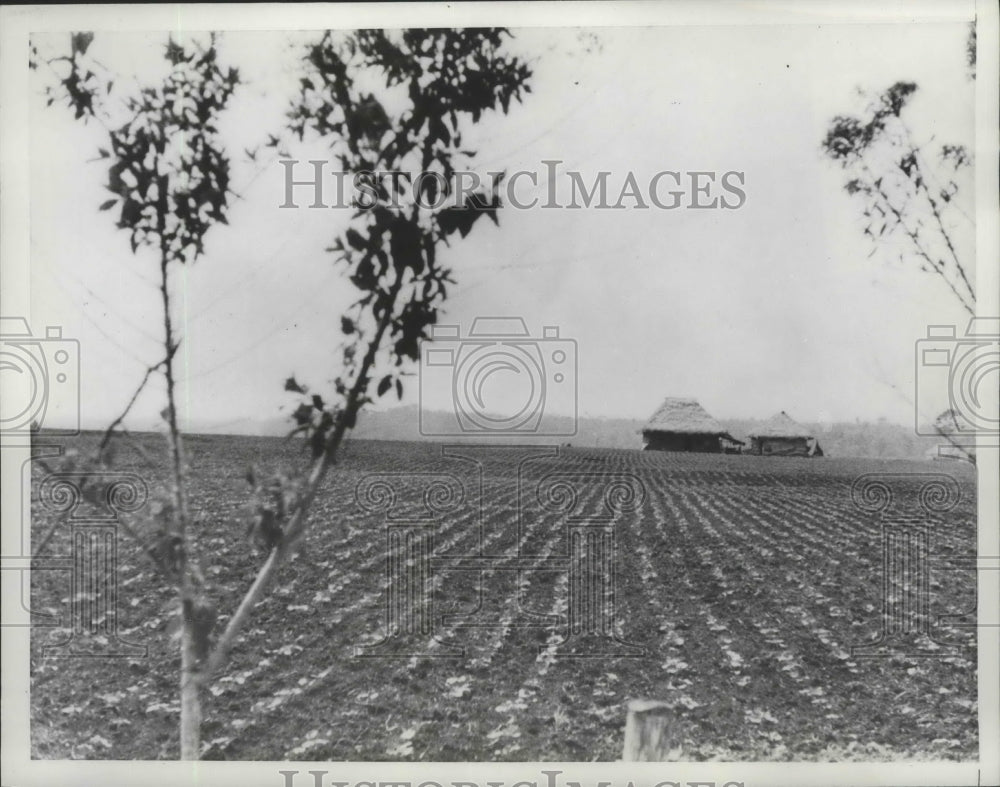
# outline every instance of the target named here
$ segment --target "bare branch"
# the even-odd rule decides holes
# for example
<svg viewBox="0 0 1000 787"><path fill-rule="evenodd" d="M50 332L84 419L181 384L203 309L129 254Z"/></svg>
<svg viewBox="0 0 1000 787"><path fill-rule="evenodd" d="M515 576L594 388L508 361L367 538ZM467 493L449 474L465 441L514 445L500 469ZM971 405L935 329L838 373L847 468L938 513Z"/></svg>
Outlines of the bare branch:
<svg viewBox="0 0 1000 787"><path fill-rule="evenodd" d="M143 377L121 414L109 424L99 445L98 450L98 457L102 456L113 435L114 430L119 426L128 414L153 373L162 367L167 363L167 358L154 365L147 368Z"/></svg>

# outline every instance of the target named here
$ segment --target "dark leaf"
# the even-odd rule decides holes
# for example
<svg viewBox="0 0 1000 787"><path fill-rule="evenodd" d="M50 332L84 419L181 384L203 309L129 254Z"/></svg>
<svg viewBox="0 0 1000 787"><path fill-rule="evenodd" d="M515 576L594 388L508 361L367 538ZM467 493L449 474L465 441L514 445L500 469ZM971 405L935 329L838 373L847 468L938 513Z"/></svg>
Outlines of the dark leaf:
<svg viewBox="0 0 1000 787"><path fill-rule="evenodd" d="M395 268L400 271L410 267L418 275L423 269L422 244L422 236L419 228L414 222L400 218L393 224L390 241L390 249Z"/></svg>
<svg viewBox="0 0 1000 787"><path fill-rule="evenodd" d="M305 427L312 423L312 409L307 403L301 403L293 413L293 418L298 425Z"/></svg>
<svg viewBox="0 0 1000 787"><path fill-rule="evenodd" d="M93 32L79 32L71 34L71 46L73 53L85 54L93 40L94 36Z"/></svg>
<svg viewBox="0 0 1000 787"><path fill-rule="evenodd" d="M346 238L349 244L355 249L359 251L363 251L367 247L367 243L363 236L352 228L347 230L346 234Z"/></svg>
<svg viewBox="0 0 1000 787"><path fill-rule="evenodd" d="M122 206L120 223L124 227L132 227L138 222L141 216L142 206L138 201L130 198L126 198Z"/></svg>

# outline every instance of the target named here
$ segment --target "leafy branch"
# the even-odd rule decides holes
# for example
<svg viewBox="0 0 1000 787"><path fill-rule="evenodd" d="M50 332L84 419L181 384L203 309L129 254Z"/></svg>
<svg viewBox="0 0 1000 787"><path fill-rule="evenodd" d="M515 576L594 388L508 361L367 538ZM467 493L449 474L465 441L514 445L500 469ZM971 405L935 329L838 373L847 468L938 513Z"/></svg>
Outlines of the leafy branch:
<svg viewBox="0 0 1000 787"><path fill-rule="evenodd" d="M920 269L941 277L964 309L973 315L976 301L973 261L964 257L957 245L962 219L970 220L959 204L961 174L971 168L971 153L962 145L942 144L929 160L926 154L927 145L918 145L902 115L917 87L913 82L897 82L875 98L862 116L838 116L834 118L822 143L825 154L840 165L850 176L844 187L848 194L860 200L865 221L864 233L877 245L899 234L905 240Z"/></svg>
<svg viewBox="0 0 1000 787"><path fill-rule="evenodd" d="M223 664L254 607L280 566L294 554L306 531L309 510L348 430L355 426L359 411L370 401L379 354L387 354L388 368L375 387L375 398L393 391L402 397L406 364L419 358L419 343L435 320L452 281L450 270L438 262L436 249L457 233L464 237L484 214L497 223L498 196L476 193L465 204L426 210L418 200L400 205L399 194L378 183L376 206L356 213L351 224L329 248L360 295L340 321L345 340L341 346L342 373L335 379L332 404L289 377L284 387L303 398L294 413L295 433L303 433L313 461L304 481L288 496L280 486L269 493L295 502L277 518L265 495L259 516L268 516L265 537L272 549L208 659L206 670L209 674ZM346 173L367 173L374 164L394 171L414 163L441 173L449 184L461 138L463 120L478 121L485 112L499 108L508 111L512 99L519 99L531 73L524 64L499 52L505 31L405 30L397 38L377 29L342 36L329 32L307 50L300 94L289 114L291 132L301 140L309 133L328 139ZM391 114L373 94L359 88L354 75L374 72L389 89L407 83L409 104Z"/></svg>

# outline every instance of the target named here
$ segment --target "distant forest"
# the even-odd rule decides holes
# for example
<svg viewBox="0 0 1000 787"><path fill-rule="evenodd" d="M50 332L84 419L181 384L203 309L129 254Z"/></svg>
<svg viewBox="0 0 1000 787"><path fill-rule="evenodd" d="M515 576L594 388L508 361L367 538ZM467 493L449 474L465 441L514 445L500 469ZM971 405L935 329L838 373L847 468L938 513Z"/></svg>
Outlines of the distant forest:
<svg viewBox="0 0 1000 787"><path fill-rule="evenodd" d="M803 425L818 439L826 456L839 457L899 458L921 460L941 442L937 439L915 435L914 429L884 421L872 423L867 422L813 423L802 420ZM560 442L582 447L640 448L642 444L640 431L644 421L635 419L581 417L578 421L577 434L559 439L525 439L524 442ZM428 439L420 435L417 407L401 407L380 412L372 411L363 413L353 437L357 439L384 439L415 440ZM718 419L738 439L747 441L747 436L766 419Z"/></svg>

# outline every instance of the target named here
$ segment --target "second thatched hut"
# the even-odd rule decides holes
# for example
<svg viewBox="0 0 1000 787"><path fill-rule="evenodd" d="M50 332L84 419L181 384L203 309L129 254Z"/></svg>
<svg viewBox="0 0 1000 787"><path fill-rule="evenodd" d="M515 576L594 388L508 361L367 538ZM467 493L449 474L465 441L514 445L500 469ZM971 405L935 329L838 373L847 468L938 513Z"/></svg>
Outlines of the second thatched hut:
<svg viewBox="0 0 1000 787"><path fill-rule="evenodd" d="M823 452L817 440L807 429L796 422L782 410L766 421L749 435L750 445L747 453L769 456L803 456L808 457L823 456Z"/></svg>

